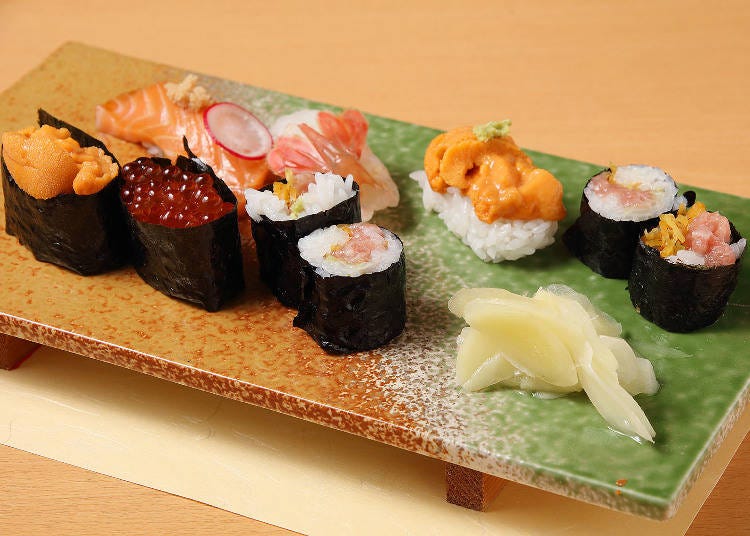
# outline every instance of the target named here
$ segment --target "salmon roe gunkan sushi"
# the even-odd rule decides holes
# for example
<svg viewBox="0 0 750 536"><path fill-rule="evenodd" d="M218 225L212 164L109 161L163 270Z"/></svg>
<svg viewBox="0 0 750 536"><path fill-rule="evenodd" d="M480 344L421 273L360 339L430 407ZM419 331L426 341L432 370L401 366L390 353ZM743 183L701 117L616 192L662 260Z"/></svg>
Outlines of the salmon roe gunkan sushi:
<svg viewBox="0 0 750 536"><path fill-rule="evenodd" d="M174 228L188 228L212 222L231 212L235 206L231 203L224 201L214 187L212 177L206 173L198 174L184 171L173 165L163 166L151 159L143 157L123 166L123 183L120 193L128 211L139 221Z"/></svg>

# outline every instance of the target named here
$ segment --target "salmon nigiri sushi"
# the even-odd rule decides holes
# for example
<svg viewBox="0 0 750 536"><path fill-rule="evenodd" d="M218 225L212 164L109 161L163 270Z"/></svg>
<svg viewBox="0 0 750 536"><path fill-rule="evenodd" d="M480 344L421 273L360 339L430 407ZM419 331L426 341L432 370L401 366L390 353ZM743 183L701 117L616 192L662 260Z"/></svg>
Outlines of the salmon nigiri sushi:
<svg viewBox="0 0 750 536"><path fill-rule="evenodd" d="M220 176L240 200L244 201L243 191L248 188L260 188L273 181L264 157L271 146L271 137L264 125L248 111L232 103L215 103L204 87L197 85L197 76L189 75L180 83L159 83L120 95L96 107L96 128L101 132L131 142L143 145L151 154L172 159L183 153L183 136L196 155ZM212 120L215 127L210 129Z"/></svg>

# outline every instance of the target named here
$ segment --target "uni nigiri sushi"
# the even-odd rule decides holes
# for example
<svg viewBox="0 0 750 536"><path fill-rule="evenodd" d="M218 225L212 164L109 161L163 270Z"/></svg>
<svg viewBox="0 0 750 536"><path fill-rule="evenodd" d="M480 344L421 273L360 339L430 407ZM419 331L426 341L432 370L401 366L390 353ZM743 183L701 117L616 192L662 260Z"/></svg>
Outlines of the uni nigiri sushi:
<svg viewBox="0 0 750 536"><path fill-rule="evenodd" d="M562 185L549 171L534 166L531 158L520 149L509 135L510 121L506 120L475 127L463 127L441 134L431 141L426 151L424 159L425 170L412 173L410 177L418 182L423 192L423 203L426 209L436 211L449 229L458 236L485 262L498 262L521 258L553 243L559 220L563 219L566 213L562 200Z"/></svg>

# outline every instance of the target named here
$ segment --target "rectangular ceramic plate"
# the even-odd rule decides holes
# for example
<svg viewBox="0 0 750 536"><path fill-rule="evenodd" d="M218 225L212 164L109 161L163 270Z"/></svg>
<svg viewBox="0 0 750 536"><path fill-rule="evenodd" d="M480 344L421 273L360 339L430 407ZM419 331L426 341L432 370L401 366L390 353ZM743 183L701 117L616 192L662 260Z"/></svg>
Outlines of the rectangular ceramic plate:
<svg viewBox="0 0 750 536"><path fill-rule="evenodd" d="M401 337L376 352L340 357L325 355L302 330L292 328L293 311L280 306L260 282L252 241L243 242L248 290L223 310L213 314L164 296L142 282L130 267L88 279L38 261L12 237L0 232L0 331L241 400L478 470L604 506L654 518L665 518L673 513L747 401L750 378L746 349L750 343L750 286L746 266L726 313L715 326L688 335L669 334L642 319L631 307L624 281L603 279L571 257L559 242L527 259L494 265L482 262L445 228L437 216L423 211L418 187L407 174L421 167L425 147L438 131L370 115L369 143L392 173L403 196L399 207L378 213L374 221L396 232L406 244L409 324ZM565 283L588 295L595 304L622 322L628 340L643 355L650 358L663 388L654 396L637 398L657 432L655 444L639 444L610 430L583 394L545 401L509 389L465 394L454 383L455 338L463 323L447 311L447 299L458 289L470 286L496 286L527 293L549 283ZM34 125L38 106L94 134L94 106L119 94L160 81L181 79L185 71L76 44L68 44L0 96L0 131ZM211 77L201 80L218 99L233 101L252 109L264 121L304 107L335 107ZM582 187L598 166L530 151L536 164L550 170L563 182L569 215L560 228L566 229L577 214ZM748 199L700 190L698 199L729 217L742 232L750 230ZM105 138L123 163L144 152L133 145Z"/></svg>

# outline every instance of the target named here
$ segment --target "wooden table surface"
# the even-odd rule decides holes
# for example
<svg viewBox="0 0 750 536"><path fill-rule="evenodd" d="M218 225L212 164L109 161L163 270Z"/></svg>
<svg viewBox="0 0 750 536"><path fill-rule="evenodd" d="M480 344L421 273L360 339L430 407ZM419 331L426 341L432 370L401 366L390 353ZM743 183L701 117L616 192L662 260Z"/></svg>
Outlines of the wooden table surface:
<svg viewBox="0 0 750 536"><path fill-rule="evenodd" d="M739 1L723 2L720 7L696 1L572 2L426 2L370 2L353 10L347 2L277 2L183 1L108 3L78 2L76 13L56 1L0 1L0 90L9 86L65 41L75 40L115 51L415 123L444 128L509 117L514 121L514 138L525 147L592 162L645 163L664 167L677 181L750 197L748 130L750 77L750 3ZM107 477L0 446L0 534L172 534L288 534L282 530L185 499ZM723 477L688 532L691 536L715 534L748 534L750 518L747 502L750 490L750 440L747 436Z"/></svg>

